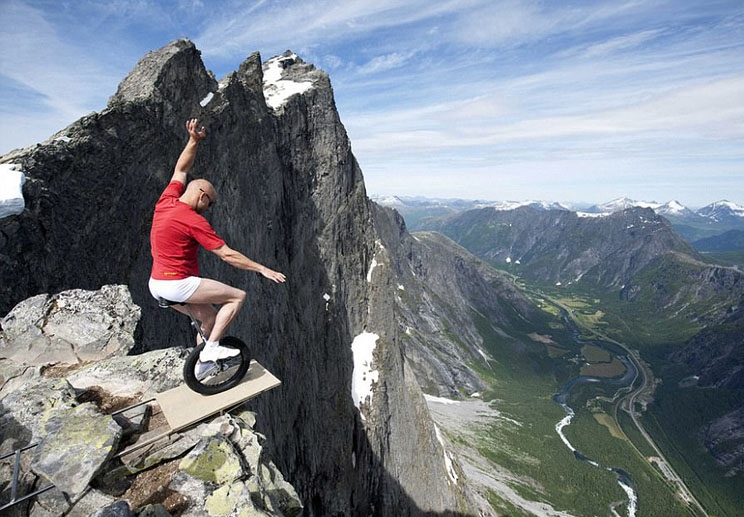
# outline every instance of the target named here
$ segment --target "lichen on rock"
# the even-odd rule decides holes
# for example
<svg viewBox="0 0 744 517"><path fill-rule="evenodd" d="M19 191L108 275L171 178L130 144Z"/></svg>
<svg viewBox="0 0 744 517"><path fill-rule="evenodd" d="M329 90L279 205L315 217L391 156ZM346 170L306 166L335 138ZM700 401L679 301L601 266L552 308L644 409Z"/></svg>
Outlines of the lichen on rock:
<svg viewBox="0 0 744 517"><path fill-rule="evenodd" d="M109 416L100 414L92 404L86 404L70 409L60 411L47 420L44 426L45 436L34 450L32 469L45 477L74 500L87 488L89 483L114 452L118 444L122 431L118 424Z"/></svg>
<svg viewBox="0 0 744 517"><path fill-rule="evenodd" d="M179 468L193 477L202 480L222 485L242 478L245 474L240 456L236 452L231 442L222 436L213 436L201 440L193 450L181 461Z"/></svg>

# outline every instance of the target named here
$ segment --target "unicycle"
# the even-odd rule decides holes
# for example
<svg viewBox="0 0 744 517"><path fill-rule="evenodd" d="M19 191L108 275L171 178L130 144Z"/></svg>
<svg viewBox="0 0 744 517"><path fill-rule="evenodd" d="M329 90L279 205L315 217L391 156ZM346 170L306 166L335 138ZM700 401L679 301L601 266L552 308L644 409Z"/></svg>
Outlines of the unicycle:
<svg viewBox="0 0 744 517"><path fill-rule="evenodd" d="M158 302L160 308L168 308L174 305L182 305L186 307L192 326L197 330L202 342L194 348L186 359L183 370L183 375L186 385L195 392L205 395L213 395L227 390L239 384L249 369L250 363L250 357L247 345L237 337L225 336L220 341L220 345L226 347L240 350L240 355L215 361L202 362L199 356L206 343L206 338L198 321L193 315L187 303L174 302L160 298Z"/></svg>

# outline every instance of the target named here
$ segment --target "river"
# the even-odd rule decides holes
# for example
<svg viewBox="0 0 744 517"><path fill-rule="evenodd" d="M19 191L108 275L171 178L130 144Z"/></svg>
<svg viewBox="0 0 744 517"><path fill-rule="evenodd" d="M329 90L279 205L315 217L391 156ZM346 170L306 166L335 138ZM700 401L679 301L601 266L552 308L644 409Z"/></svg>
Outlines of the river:
<svg viewBox="0 0 744 517"><path fill-rule="evenodd" d="M570 425L575 415L574 411L568 404L568 399L571 392L576 386L587 383L601 383L608 385L621 387L630 385L636 377L637 371L632 361L623 355L617 357L626 366L626 372L622 378L605 378L585 376L580 376L570 380L563 387L560 393L556 394L552 399L564 409L566 416L557 423L555 427L556 431L563 442L579 461L585 462L597 468L611 472L616 475L618 484L627 495L627 517L636 517L638 500L634 482L628 473L621 469L604 466L583 454L572 445L564 433L564 429ZM614 516L620 517L613 504L610 509ZM608 349L595 341L590 344L607 350ZM583 341L582 344L589 344Z"/></svg>

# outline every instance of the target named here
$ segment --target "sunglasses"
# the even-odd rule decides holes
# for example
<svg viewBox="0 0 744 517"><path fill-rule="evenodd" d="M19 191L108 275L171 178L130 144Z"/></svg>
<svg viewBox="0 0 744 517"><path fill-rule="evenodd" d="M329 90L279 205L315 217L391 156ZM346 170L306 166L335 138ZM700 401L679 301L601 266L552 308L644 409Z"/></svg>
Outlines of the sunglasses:
<svg viewBox="0 0 744 517"><path fill-rule="evenodd" d="M211 198L209 194L207 192L200 188L199 190L209 199L208 208L212 208L211 207L214 203Z"/></svg>

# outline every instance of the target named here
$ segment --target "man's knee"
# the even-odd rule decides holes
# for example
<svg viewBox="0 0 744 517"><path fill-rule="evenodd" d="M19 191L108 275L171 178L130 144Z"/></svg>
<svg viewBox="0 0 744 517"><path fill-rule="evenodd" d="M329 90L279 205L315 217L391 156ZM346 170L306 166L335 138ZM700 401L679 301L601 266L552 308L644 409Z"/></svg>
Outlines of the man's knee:
<svg viewBox="0 0 744 517"><path fill-rule="evenodd" d="M247 294L244 290L236 289L235 299L239 306L242 306L245 301Z"/></svg>

